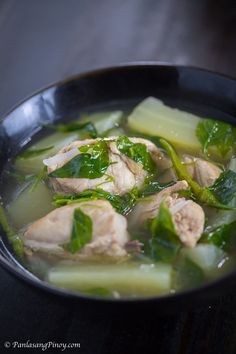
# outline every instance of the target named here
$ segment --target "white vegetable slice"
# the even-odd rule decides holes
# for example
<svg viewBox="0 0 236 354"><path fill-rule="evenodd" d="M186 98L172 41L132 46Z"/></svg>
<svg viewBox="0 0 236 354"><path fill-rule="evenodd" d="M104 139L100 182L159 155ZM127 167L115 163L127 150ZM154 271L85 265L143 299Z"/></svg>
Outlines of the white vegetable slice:
<svg viewBox="0 0 236 354"><path fill-rule="evenodd" d="M182 111L178 109L169 107L160 100L153 97L149 97L137 105L128 118L128 124L131 129L139 132L163 137L179 147L194 152L198 151L201 147L195 133L197 125L201 120L201 118L193 114Z"/></svg>
<svg viewBox="0 0 236 354"><path fill-rule="evenodd" d="M122 118L123 114L123 112L118 110L117 111L103 112L93 113L81 118L80 122L89 122L93 123L98 133L98 134L102 134L111 129L116 127L120 122Z"/></svg>
<svg viewBox="0 0 236 354"><path fill-rule="evenodd" d="M27 186L13 201L11 201L7 207L7 210L10 216L10 218L14 226L18 229L39 218L45 215L53 209L52 202L52 197L51 193L45 184L41 182L36 187L32 189L32 185Z"/></svg>
<svg viewBox="0 0 236 354"><path fill-rule="evenodd" d="M113 292L117 292L122 295L128 295L147 296L164 294L170 292L171 284L171 275L172 269L170 265L161 263L157 264L136 265L130 264L121 265L117 264L106 264L66 266L58 266L50 270L48 274L47 280L51 283L57 286L74 290L85 291L94 288L104 288Z"/></svg>
<svg viewBox="0 0 236 354"><path fill-rule="evenodd" d="M222 250L216 246L211 244L198 244L195 248L189 249L185 249L181 252L196 264L203 270L206 275L210 275L215 272L217 272L217 268L220 268L223 264L226 257L226 256L223 250Z"/></svg>
<svg viewBox="0 0 236 354"><path fill-rule="evenodd" d="M40 173L44 166L43 161L45 159L56 154L60 149L78 139L78 134L74 132L72 133L62 133L56 132L45 138L41 140L37 143L31 146L30 149L36 149L34 150L46 148L50 146L54 147L44 153L34 157L28 158L22 158L18 157L15 162L15 166L17 170L25 174L36 174Z"/></svg>

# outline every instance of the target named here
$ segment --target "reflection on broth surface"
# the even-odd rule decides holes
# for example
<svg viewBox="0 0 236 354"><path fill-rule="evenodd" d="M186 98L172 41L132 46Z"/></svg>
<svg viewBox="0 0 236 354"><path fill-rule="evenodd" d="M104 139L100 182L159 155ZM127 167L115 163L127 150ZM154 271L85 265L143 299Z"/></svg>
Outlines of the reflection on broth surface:
<svg viewBox="0 0 236 354"><path fill-rule="evenodd" d="M199 117L164 105L162 101L150 97L141 102L128 113L121 107L117 110L83 114L75 121L48 127L54 132L34 143L11 162L3 175L5 209L8 225L2 210L2 219L14 248L27 268L39 277L54 285L93 296L112 297L116 298L157 296L196 287L223 275L234 267L236 215L236 164L235 153L236 129L227 123Z"/></svg>

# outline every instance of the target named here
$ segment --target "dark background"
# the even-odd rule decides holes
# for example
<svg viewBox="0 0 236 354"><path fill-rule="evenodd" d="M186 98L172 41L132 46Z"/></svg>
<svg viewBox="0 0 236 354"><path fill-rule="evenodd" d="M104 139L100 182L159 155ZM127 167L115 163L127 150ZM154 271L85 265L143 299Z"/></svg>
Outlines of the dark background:
<svg viewBox="0 0 236 354"><path fill-rule="evenodd" d="M88 69L130 61L163 61L206 68L236 77L236 6L234 1L198 0L67 0L0 0L0 116L6 112L20 100L49 83ZM92 354L144 353L175 354L236 353L236 292L218 299L217 304L163 317L152 311L144 318L139 311L132 315L122 310L118 314L107 311L99 312L87 306L77 306L73 303L62 303L58 298L48 298L44 293L40 295L0 269L0 352L4 352L3 341L60 342L81 342L81 349L77 352Z"/></svg>

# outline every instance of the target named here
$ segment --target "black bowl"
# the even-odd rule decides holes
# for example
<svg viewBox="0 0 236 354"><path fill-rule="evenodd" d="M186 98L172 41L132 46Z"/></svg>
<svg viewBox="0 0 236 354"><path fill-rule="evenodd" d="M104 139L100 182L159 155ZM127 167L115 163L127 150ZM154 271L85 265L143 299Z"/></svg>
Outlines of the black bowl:
<svg viewBox="0 0 236 354"><path fill-rule="evenodd" d="M201 115L224 120L232 123L236 123L236 81L231 78L200 69L169 65L160 65L153 63L136 63L97 70L76 76L67 80L52 85L33 95L21 103L3 118L0 124L0 162L2 171L8 159L16 155L31 138L42 129L42 125L48 123L60 120L71 119L76 116L79 111L86 109L95 109L106 105L118 106L127 102L137 102L148 96L154 96L160 98L170 105ZM195 306L201 302L210 301L226 291L231 291L235 287L236 273L232 273L217 281L199 288L173 295L145 299L125 300L119 300L95 298L91 298L65 290L54 287L38 279L21 265L15 257L6 237L2 229L0 245L0 263L9 272L34 287L39 291L46 291L48 295L81 302L91 302L105 306L112 305L126 306L130 307L142 304L145 308L151 306L161 311L177 310L187 306Z"/></svg>

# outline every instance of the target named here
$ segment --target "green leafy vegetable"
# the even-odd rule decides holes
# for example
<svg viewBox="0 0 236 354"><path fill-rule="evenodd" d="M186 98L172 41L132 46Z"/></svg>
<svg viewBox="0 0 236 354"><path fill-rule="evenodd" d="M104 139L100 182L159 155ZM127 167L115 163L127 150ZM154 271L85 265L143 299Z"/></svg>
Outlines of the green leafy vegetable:
<svg viewBox="0 0 236 354"><path fill-rule="evenodd" d="M12 228L9 223L4 209L0 204L0 225L7 236L15 252L18 256L22 256L23 252L23 242L21 239Z"/></svg>
<svg viewBox="0 0 236 354"><path fill-rule="evenodd" d="M67 244L63 245L63 248L67 251L71 253L75 253L79 251L86 244L91 241L92 237L92 232L93 226L91 218L83 212L80 208L76 208L73 215L73 223L71 237L70 242Z"/></svg>
<svg viewBox="0 0 236 354"><path fill-rule="evenodd" d="M47 127L52 128L60 132L66 133L69 132L79 131L79 134L80 132L83 138L89 137L94 138L98 137L97 136L97 131L94 125L90 122L81 123L77 121L76 121L69 123L65 124L51 125L47 125Z"/></svg>
<svg viewBox="0 0 236 354"><path fill-rule="evenodd" d="M236 135L235 134L236 131L234 127L226 123L221 121L217 121L209 119L204 119L199 122L197 126L196 135L199 140L201 144L203 149L203 153L207 155L211 146L215 147L220 156L224 158L226 155L234 149L235 139Z"/></svg>
<svg viewBox="0 0 236 354"><path fill-rule="evenodd" d="M215 245L226 251L231 251L236 249L236 221L233 221L232 223L220 225L221 226L215 227L207 228L204 232L200 241L210 243Z"/></svg>
<svg viewBox="0 0 236 354"><path fill-rule="evenodd" d="M30 180L32 181L32 183L31 187L29 191L31 192L31 191L35 190L35 189L38 185L39 183L44 181L46 180L48 176L47 172L47 168L48 167L44 166L40 173L38 175L34 175Z"/></svg>
<svg viewBox="0 0 236 354"><path fill-rule="evenodd" d="M197 182L195 182L186 170L180 160L177 154L172 146L165 140L160 138L160 142L169 155L171 159L177 175L180 179L186 180L191 188L192 191L197 200L202 203L219 209L232 210L233 208L229 206L222 204L216 197L210 189L201 187Z"/></svg>
<svg viewBox="0 0 236 354"><path fill-rule="evenodd" d="M131 159L142 164L144 169L148 171L149 172L153 172L155 168L155 166L151 156L148 150L146 145L141 143L135 143L131 142L127 136L119 136L117 140L117 147L120 152L124 154Z"/></svg>
<svg viewBox="0 0 236 354"><path fill-rule="evenodd" d="M138 196L138 190L134 189L128 193L122 196L118 195L114 195L101 189L97 189L93 190L86 190L80 193L76 194L63 196L55 195L53 199L55 207L59 207L64 205L76 203L84 201L102 199L108 200L115 209L121 214L126 215L134 206Z"/></svg>
<svg viewBox="0 0 236 354"><path fill-rule="evenodd" d="M178 196L183 197L187 199L197 200L196 199L196 198L191 189L192 188L189 188L185 190L179 190L178 192Z"/></svg>
<svg viewBox="0 0 236 354"><path fill-rule="evenodd" d="M83 153L77 155L68 162L63 166L54 171L49 174L49 177L66 178L86 178L93 179L102 177L105 173L107 169L110 164L109 159L107 143L102 140L94 144L82 146L78 149Z"/></svg>
<svg viewBox="0 0 236 354"><path fill-rule="evenodd" d="M175 181L171 182L161 184L157 181L153 181L151 180L147 182L144 187L141 191L140 193L140 197L145 197L151 195L155 193L157 193L166 188L171 186L176 183L174 182Z"/></svg>
<svg viewBox="0 0 236 354"><path fill-rule="evenodd" d="M54 148L54 146L50 146L45 148L39 149L28 149L21 153L18 157L18 158L25 159L36 157L43 154L48 151Z"/></svg>
<svg viewBox="0 0 236 354"><path fill-rule="evenodd" d="M41 182L45 181L48 178L47 169L45 165L37 175L31 174L21 175L23 174L13 171L9 171L8 174L9 176L14 178L15 179L20 183L29 182L30 185L31 183L31 186L29 190L29 192L33 191L38 185Z"/></svg>
<svg viewBox="0 0 236 354"><path fill-rule="evenodd" d="M166 206L164 201L160 206L158 215L152 221L150 227L152 236L150 240L151 257L156 260L160 260L166 262L170 262L174 260L181 246L181 243L177 234L172 220L172 216L169 210Z"/></svg>
<svg viewBox="0 0 236 354"><path fill-rule="evenodd" d="M228 170L221 173L221 174L212 186L208 187L208 191L209 190L214 193L214 194L220 202L224 204L228 204L234 197L236 192L236 173L230 170Z"/></svg>

